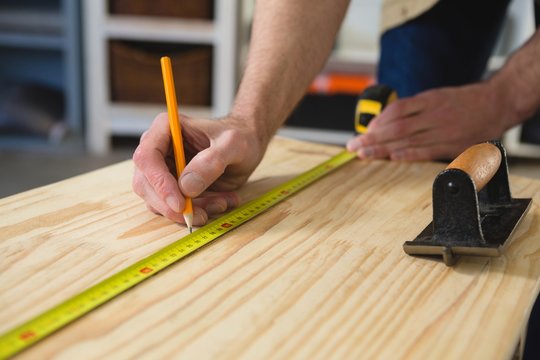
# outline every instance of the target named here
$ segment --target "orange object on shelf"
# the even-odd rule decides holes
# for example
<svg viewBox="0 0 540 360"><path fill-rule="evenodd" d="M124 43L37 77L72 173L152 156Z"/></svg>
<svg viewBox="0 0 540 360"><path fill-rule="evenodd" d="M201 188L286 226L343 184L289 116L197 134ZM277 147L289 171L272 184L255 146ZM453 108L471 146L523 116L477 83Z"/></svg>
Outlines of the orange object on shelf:
<svg viewBox="0 0 540 360"><path fill-rule="evenodd" d="M367 87L375 83L375 79L373 76L365 74L350 74L328 73L318 75L309 87L308 92L312 94L346 94L357 95Z"/></svg>

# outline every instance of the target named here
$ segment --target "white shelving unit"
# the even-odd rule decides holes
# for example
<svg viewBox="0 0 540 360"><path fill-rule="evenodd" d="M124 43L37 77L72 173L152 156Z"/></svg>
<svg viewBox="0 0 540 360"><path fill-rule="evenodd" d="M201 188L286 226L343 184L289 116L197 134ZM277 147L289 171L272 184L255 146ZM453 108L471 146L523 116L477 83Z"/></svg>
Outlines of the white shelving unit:
<svg viewBox="0 0 540 360"><path fill-rule="evenodd" d="M214 0L215 14L213 20L200 20L139 16L113 15L108 13L108 0L83 0L83 12L85 43L86 104L87 112L86 138L88 149L94 154L104 154L109 150L111 136L118 135L138 136L150 126L151 122L158 113L166 110L165 106L134 103L111 102L110 91L108 45L109 40L127 40L163 43L209 45L213 47L212 79L211 83L212 93L212 104L207 107L189 107L180 105L181 111L191 116L212 117L222 116L228 113L236 90L237 46L237 25L239 10L237 0Z"/></svg>
<svg viewBox="0 0 540 360"><path fill-rule="evenodd" d="M80 0L29 0L23 1L5 0L0 2L0 83L8 82L18 84L30 83L35 84L46 84L62 91L65 105L64 114L65 122L72 134L72 141L66 144L51 144L45 139L22 135L0 137L0 145L10 148L33 148L40 149L58 147L65 150L65 146L82 148L82 109L80 54Z"/></svg>

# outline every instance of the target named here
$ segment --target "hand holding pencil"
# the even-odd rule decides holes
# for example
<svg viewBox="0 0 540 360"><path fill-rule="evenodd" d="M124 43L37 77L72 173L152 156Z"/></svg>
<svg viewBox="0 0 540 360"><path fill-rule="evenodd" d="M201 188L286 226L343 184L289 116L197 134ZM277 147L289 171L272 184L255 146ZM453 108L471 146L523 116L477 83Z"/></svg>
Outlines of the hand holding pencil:
<svg viewBox="0 0 540 360"><path fill-rule="evenodd" d="M183 213L186 207L186 198L192 198L193 226L203 225L211 216L217 216L239 204L239 196L233 191L243 185L261 160L269 140L256 133L256 129L247 125L246 120L232 116L216 119L191 118L181 114L181 133L184 145L183 149L186 162L183 172L178 170L183 167L175 164L177 160L174 156L173 136L169 120L179 113L174 109L171 117L166 113L158 114L150 127L143 135L133 157L135 168L133 179L133 191L145 201L149 210L162 215L177 223L187 223Z"/></svg>

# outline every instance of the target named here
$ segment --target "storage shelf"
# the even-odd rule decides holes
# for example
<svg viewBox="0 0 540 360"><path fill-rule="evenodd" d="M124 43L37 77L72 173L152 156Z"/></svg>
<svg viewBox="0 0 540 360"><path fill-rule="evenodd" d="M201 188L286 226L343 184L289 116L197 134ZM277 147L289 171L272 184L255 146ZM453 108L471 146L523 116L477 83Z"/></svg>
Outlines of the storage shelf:
<svg viewBox="0 0 540 360"><path fill-rule="evenodd" d="M64 95L64 106L63 117L74 141L78 142L77 146L82 146L81 76L80 69L80 0L0 0L0 67L2 68L0 82L7 80L11 84L41 84L61 90ZM71 139L64 139L62 143L58 144L32 136L19 136L0 136L0 147L14 148L18 146L39 151L50 148L66 149L71 147L63 142L71 142Z"/></svg>
<svg viewBox="0 0 540 360"><path fill-rule="evenodd" d="M0 33L0 46L10 47L25 48L47 49L62 50L64 47L64 38L60 35L33 34L23 33Z"/></svg>
<svg viewBox="0 0 540 360"><path fill-rule="evenodd" d="M111 38L144 41L174 42L183 43L213 44L215 39L213 22L208 20L195 20L132 16L118 15L114 16L110 16L106 19L105 34Z"/></svg>
<svg viewBox="0 0 540 360"><path fill-rule="evenodd" d="M139 136L149 128L156 115L167 110L166 105L151 105L136 103L111 103L109 107L110 125L110 130L113 135L130 136ZM212 114L211 107L198 107L182 106L180 112L191 117L209 118Z"/></svg>
<svg viewBox="0 0 540 360"><path fill-rule="evenodd" d="M166 110L165 103L154 105L140 103L134 104L111 100L112 81L111 72L111 50L109 45L112 40L125 40L129 41L167 44L212 46L212 55L211 68L208 69L211 79L210 105L198 107L179 106L181 112L193 117L210 118L227 114L233 102L237 81L236 75L238 68L236 53L237 41L237 19L239 11L239 0L212 0L216 16L211 20L166 17L110 14L107 0L83 0L84 42L87 59L85 63L86 79L86 101L87 117L86 136L88 148L94 154L106 154L110 149L112 135L138 136L148 129L157 114Z"/></svg>
<svg viewBox="0 0 540 360"><path fill-rule="evenodd" d="M0 32L3 33L25 33L38 34L61 35L63 31L63 23L61 13L53 11L22 10L8 10L0 9Z"/></svg>

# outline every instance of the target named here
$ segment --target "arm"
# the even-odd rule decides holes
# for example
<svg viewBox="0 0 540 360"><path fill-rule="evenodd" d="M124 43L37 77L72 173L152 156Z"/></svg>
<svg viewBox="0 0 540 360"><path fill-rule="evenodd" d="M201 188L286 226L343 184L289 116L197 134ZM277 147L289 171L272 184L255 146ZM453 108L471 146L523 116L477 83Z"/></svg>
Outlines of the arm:
<svg viewBox="0 0 540 360"><path fill-rule="evenodd" d="M194 198L194 225L200 225L206 222L209 214L222 212L239 203L239 199L231 191L244 184L261 159L271 138L303 95L311 80L323 65L330 52L333 42L346 10L349 0L328 0L315 2L308 0L268 0L257 2L251 46L245 73L230 115L220 120L192 119L182 115L185 150L189 161L178 183L171 171L170 161L171 157L170 138L166 114L158 115L150 128L143 137L134 155L135 173L133 180L134 191L144 199L149 209L180 223L184 222L181 212L184 206L184 195ZM207 189L218 192L208 194Z"/></svg>
<svg viewBox="0 0 540 360"><path fill-rule="evenodd" d="M361 158L382 158L389 157L394 160L422 160L442 158L453 158L469 146L479 142L501 137L506 130L529 118L540 106L540 40L540 31L537 31L525 45L512 55L503 68L486 81L459 87L453 87L430 90L406 99L401 99L391 104L370 124L367 134L353 139L347 144L348 150L356 151Z"/></svg>
<svg viewBox="0 0 540 360"><path fill-rule="evenodd" d="M488 81L490 87L499 92L499 98L507 100L507 105L515 115L516 118L506 124L507 129L518 124L525 119L533 115L536 110L540 108L540 30L537 30L530 39L526 42L522 48L512 55L505 66Z"/></svg>
<svg viewBox="0 0 540 360"><path fill-rule="evenodd" d="M242 118L255 129L264 142L268 142L304 94L309 84L322 67L327 59L348 6L349 0L312 1L308 0L270 0L268 1L258 1L254 18L253 35L246 70L232 112L232 116Z"/></svg>

